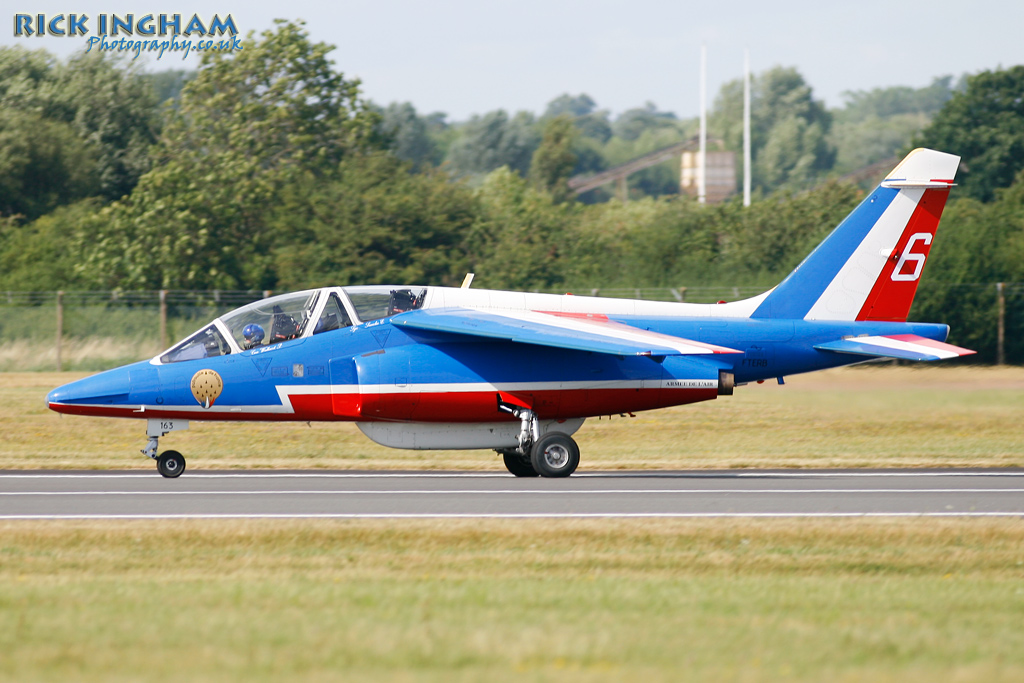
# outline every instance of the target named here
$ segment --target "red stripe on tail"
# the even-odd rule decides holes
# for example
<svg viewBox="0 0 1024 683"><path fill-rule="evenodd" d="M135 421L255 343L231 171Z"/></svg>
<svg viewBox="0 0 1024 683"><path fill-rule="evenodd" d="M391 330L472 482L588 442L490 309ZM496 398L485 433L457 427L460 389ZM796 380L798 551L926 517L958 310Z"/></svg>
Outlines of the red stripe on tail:
<svg viewBox="0 0 1024 683"><path fill-rule="evenodd" d="M905 322L907 318L942 213L949 193L947 189L926 189L898 242L858 314L856 320Z"/></svg>

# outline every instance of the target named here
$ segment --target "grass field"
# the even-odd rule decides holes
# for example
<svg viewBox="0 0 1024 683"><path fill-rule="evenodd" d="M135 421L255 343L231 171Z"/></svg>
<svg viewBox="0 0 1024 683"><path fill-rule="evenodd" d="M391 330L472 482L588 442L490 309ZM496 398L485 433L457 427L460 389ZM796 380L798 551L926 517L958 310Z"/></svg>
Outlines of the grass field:
<svg viewBox="0 0 1024 683"><path fill-rule="evenodd" d="M223 680L644 681L1021 681L1024 677L1024 529L1019 520L668 520L331 522L323 521L228 522L224 521L0 523L0 679L16 681Z"/></svg>
<svg viewBox="0 0 1024 683"><path fill-rule="evenodd" d="M882 519L828 520L263 520L0 522L0 681L197 681L212 680L481 681L1015 681L1024 680L1024 527L1020 519ZM587 423L578 436L584 455L581 469L716 467L1021 466L1024 462L1024 369L876 367L829 372L737 389L736 395L696 406ZM377 448L350 425L194 424L191 431L169 435L161 445L184 451L192 468L288 467L299 468L502 469L488 451L419 453ZM81 375L24 373L0 375L0 468L153 468L137 451L144 443L143 422L56 416L42 404L46 390Z"/></svg>
<svg viewBox="0 0 1024 683"><path fill-rule="evenodd" d="M768 383L737 388L735 395L696 405L638 414L635 418L590 419L577 435L582 450L581 469L643 468L1024 466L1024 368L917 367L850 368L788 378L785 386ZM417 452L388 449L372 444L351 424L237 424L192 422L191 431L174 433L161 440L161 447L183 451L191 468L264 468L503 469L499 459L490 451ZM138 453L145 443L145 423L141 420L117 420L56 415L44 407L47 390L83 375L70 373L7 373L0 376L0 468L152 468L153 464Z"/></svg>

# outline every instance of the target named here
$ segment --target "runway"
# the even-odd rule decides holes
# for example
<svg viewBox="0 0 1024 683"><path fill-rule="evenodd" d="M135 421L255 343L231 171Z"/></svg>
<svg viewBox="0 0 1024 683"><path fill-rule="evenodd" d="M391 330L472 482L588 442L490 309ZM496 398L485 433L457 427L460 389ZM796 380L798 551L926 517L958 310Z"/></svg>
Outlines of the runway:
<svg viewBox="0 0 1024 683"><path fill-rule="evenodd" d="M702 471L581 473L567 479L518 479L506 473L367 472L193 471L171 481L151 472L34 472L0 471L0 519L307 518L752 517L952 516L1024 516L1024 472L1017 470L784 470Z"/></svg>

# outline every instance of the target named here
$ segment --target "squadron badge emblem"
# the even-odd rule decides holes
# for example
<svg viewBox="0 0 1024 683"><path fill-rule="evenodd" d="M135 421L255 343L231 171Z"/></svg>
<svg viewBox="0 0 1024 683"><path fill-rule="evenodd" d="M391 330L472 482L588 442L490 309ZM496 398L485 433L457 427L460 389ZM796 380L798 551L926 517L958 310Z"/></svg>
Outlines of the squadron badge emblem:
<svg viewBox="0 0 1024 683"><path fill-rule="evenodd" d="M209 369L204 369L195 373L191 380L191 391L196 400L205 408L210 408L221 393L223 389L223 381L220 375L216 371Z"/></svg>

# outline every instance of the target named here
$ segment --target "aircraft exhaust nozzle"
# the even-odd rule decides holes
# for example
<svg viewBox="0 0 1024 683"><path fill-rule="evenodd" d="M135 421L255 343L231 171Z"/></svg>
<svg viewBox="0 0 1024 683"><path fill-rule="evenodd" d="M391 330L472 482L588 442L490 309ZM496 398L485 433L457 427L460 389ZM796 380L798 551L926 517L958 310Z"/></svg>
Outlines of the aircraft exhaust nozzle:
<svg viewBox="0 0 1024 683"><path fill-rule="evenodd" d="M733 373L722 370L719 371L718 395L724 395L729 396L733 395L735 384L735 378Z"/></svg>

